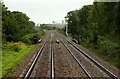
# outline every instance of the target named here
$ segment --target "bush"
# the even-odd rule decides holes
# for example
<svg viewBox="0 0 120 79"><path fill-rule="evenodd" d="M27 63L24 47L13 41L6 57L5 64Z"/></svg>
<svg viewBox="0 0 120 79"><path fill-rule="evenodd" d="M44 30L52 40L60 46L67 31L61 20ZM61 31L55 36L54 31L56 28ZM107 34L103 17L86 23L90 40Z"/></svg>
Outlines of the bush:
<svg viewBox="0 0 120 79"><path fill-rule="evenodd" d="M45 33L42 28L39 28L38 31L38 36L40 37L37 37L42 39L45 34Z"/></svg>
<svg viewBox="0 0 120 79"><path fill-rule="evenodd" d="M100 48L101 48L103 52L102 53L108 57L110 58L113 57L117 57L118 55L119 48L117 43L115 43L103 37L99 37L99 39L98 43L99 45L98 44L99 47Z"/></svg>
<svg viewBox="0 0 120 79"><path fill-rule="evenodd" d="M3 50L7 49L12 50L18 52L20 52L18 51L22 48L20 47L24 44L21 42L5 42L4 44L3 42L2 48Z"/></svg>
<svg viewBox="0 0 120 79"><path fill-rule="evenodd" d="M30 35L26 35L21 38L22 42L29 44L32 44L33 42L33 40L34 34L28 34Z"/></svg>
<svg viewBox="0 0 120 79"><path fill-rule="evenodd" d="M36 50L37 46L35 45L27 45L23 43L18 42L14 43L12 42L8 42L10 43L6 44L6 46L9 46L9 48L7 49L3 49L2 52L2 63L0 63L0 65L2 68L2 72L1 71L0 73L2 73L2 78L3 77L7 77L4 79L8 79L6 78L9 77L12 75L11 72L14 72L17 66L22 63L23 59L28 55L31 53L32 53L32 51ZM13 49L9 49L10 48L14 47L12 46L17 46L14 48L18 47L16 48L20 47L20 48L19 52L14 51ZM5 47L5 43L4 45Z"/></svg>
<svg viewBox="0 0 120 79"><path fill-rule="evenodd" d="M91 44L87 41L89 40L84 40L86 39L82 40L82 43L81 44L85 47L91 50L92 51L98 56L104 60L112 64L120 69L120 62L118 57L120 56L120 52L119 54L120 50L120 45L117 43L113 41L110 41L112 40L102 36L98 36L98 39L97 44L94 45L94 43L91 47Z"/></svg>

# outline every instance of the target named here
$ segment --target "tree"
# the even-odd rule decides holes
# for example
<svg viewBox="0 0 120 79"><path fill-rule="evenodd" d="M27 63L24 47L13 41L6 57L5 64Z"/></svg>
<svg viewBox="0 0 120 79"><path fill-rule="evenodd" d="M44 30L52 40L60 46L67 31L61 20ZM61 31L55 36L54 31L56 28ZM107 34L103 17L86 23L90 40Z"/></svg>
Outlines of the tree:
<svg viewBox="0 0 120 79"><path fill-rule="evenodd" d="M72 11L67 14L66 18L68 18L67 23L68 21L68 32L69 32L73 35L78 34L78 28L77 30L78 26L78 19L79 21L77 13L79 11L75 10L77 11Z"/></svg>
<svg viewBox="0 0 120 79"><path fill-rule="evenodd" d="M3 16L2 14L2 19L3 27L2 25L3 31L2 30L3 34L3 38L4 40L2 41L21 41L21 38L26 35L31 33L35 33L36 32L34 26L35 28L35 23L33 21L29 21L29 17L24 13L16 11L11 12L11 10L10 12L4 4L2 4L2 12Z"/></svg>

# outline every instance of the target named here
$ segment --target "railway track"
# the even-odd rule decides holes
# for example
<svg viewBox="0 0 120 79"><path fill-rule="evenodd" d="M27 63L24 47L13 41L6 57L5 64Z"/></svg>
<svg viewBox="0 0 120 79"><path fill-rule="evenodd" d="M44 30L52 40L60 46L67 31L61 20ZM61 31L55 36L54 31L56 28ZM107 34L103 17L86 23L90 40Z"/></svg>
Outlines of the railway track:
<svg viewBox="0 0 120 79"><path fill-rule="evenodd" d="M50 46L51 58L51 78L54 79L54 50L52 44L52 40L53 34L51 34Z"/></svg>
<svg viewBox="0 0 120 79"><path fill-rule="evenodd" d="M53 78L60 77L64 77L65 75L66 74L69 74L68 77L73 77L69 75L73 75L75 71L78 71L76 75L76 76L79 75L80 77L84 77L88 79L92 79L97 76L100 75L101 78L102 77L104 76L105 79L106 76L103 74L107 75L107 79L119 79L113 73L108 70L95 60L86 53L77 47L74 43L70 41L66 38L65 37L58 34L56 34L49 32L50 35L45 41L37 54L34 59L27 71L24 77L24 79L27 79L33 77L45 77L55 79ZM93 71L95 68L98 73L93 76L94 70L93 72L89 70L89 66L92 70L93 67ZM60 39L60 43L55 43L55 41L57 39ZM60 76L57 74L62 74L62 71L66 73ZM32 73L36 74L38 75L31 76ZM61 50L65 52L58 52L59 51L61 51ZM58 37L55 39L55 36ZM90 65L88 65L88 64L92 64ZM73 68L74 66L75 68L75 69ZM57 52L56 51L54 50L57 50ZM86 62L87 64L86 66ZM59 73L58 71L59 69ZM100 74L102 74L101 76ZM37 67L38 66L40 67ZM65 69L67 70L64 70Z"/></svg>
<svg viewBox="0 0 120 79"><path fill-rule="evenodd" d="M89 79L91 79L91 76L90 75L84 67L74 55L71 51L63 41L61 38L60 39L63 44L67 49L76 61L86 74L87 75Z"/></svg>
<svg viewBox="0 0 120 79"><path fill-rule="evenodd" d="M47 44L48 43L49 44L50 42L50 49L49 54L50 52L49 57L49 62L50 60L49 67L50 69L47 71L45 71L50 73L50 77L53 79L54 79L54 58L53 57L54 53L52 45L52 33L50 37L51 38L49 43L48 39L49 41L49 37L47 37L45 41L37 54L34 59L27 71L24 77L24 79L28 79L31 78L31 74L33 74L35 70L35 67L39 61L37 61L42 59L39 59L43 57L43 55L40 54L44 54L44 50L46 50L45 47ZM40 76L44 78L46 76ZM44 58L45 58L46 55L44 55ZM42 62L41 64L43 64ZM41 67L41 69L42 69L42 68ZM49 72L49 70L50 70L50 71ZM47 79L47 76L46 77ZM49 77L49 76L48 75L48 77Z"/></svg>
<svg viewBox="0 0 120 79"><path fill-rule="evenodd" d="M47 39L46 39L41 48L34 59L26 73L24 77L24 79L28 79L30 76L31 72L32 72L35 65L41 53L42 52L47 41Z"/></svg>
<svg viewBox="0 0 120 79"><path fill-rule="evenodd" d="M54 46L55 48L55 78L59 78L57 79L62 78L67 78L65 77L70 78L87 78L88 77L85 72L84 72L82 68L80 68L78 63L77 63L75 59L74 61L74 59L66 48L60 41L58 43L57 40L59 39L56 34L54 34L55 36L54 40L55 44Z"/></svg>
<svg viewBox="0 0 120 79"><path fill-rule="evenodd" d="M92 62L99 68L107 74L110 78L114 79L118 79L117 76L116 76L111 72L99 63L91 57L88 55L74 44L74 43L70 41L63 36L62 36L64 40L68 42L70 45L71 46L81 54L83 55ZM89 73L80 62L78 59L73 53L70 49L68 45L67 47L67 43L66 45L63 40L59 37L64 46L65 46L70 53L76 61L84 71L88 76L89 78L93 78L92 77Z"/></svg>

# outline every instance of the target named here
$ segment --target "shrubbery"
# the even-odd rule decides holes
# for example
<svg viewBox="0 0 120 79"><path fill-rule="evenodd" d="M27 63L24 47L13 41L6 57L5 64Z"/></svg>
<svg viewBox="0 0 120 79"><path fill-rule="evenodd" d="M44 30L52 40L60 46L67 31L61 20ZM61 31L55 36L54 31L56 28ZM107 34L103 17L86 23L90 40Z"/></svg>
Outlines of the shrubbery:
<svg viewBox="0 0 120 79"><path fill-rule="evenodd" d="M41 27L38 31L38 35L40 39L41 38L42 39L45 34L45 33Z"/></svg>
<svg viewBox="0 0 120 79"><path fill-rule="evenodd" d="M12 50L18 52L20 51L18 50L20 50L22 45L25 45L21 42L5 42L4 44L3 42L2 48L3 50L7 49Z"/></svg>
<svg viewBox="0 0 120 79"><path fill-rule="evenodd" d="M41 38L42 39L45 34L45 33L43 29L44 29L48 28L44 25L40 25L42 26L36 26L35 28L37 31L39 38Z"/></svg>
<svg viewBox="0 0 120 79"><path fill-rule="evenodd" d="M30 35L26 35L21 38L22 42L29 44L33 44L33 39L35 38L33 38L35 34L28 34Z"/></svg>
<svg viewBox="0 0 120 79"><path fill-rule="evenodd" d="M2 66L2 77L7 77L11 75L8 73L14 72L14 71L19 64L22 63L26 56L27 56L31 53L32 53L33 50L36 50L37 46L35 45L29 45L19 42L14 42L16 43L12 42L7 42L3 44L2 57L2 63L0 63L0 66Z"/></svg>
<svg viewBox="0 0 120 79"><path fill-rule="evenodd" d="M103 52L101 53L103 54L110 58L113 57L114 57L114 58L118 56L118 52L116 52L120 50L119 49L118 44L113 42L109 40L104 38L105 37L99 37L99 43L98 41L99 46L98 44L99 48L101 48Z"/></svg>
<svg viewBox="0 0 120 79"><path fill-rule="evenodd" d="M120 63L119 65L120 62L118 57L120 56L119 54L120 50L120 45L118 43L114 42L109 39L102 36L98 36L98 40L96 45L93 45L88 42L88 40L82 40L82 43L81 44L85 47L89 49L95 53L100 57L105 60L111 63L117 67L120 68Z"/></svg>

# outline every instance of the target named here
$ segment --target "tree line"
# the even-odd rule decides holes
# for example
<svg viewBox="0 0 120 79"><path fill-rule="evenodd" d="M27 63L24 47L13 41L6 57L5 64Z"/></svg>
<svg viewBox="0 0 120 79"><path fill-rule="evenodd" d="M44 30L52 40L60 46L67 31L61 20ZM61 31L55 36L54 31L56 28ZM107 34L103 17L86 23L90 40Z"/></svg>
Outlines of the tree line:
<svg viewBox="0 0 120 79"><path fill-rule="evenodd" d="M12 11L8 10L8 6L7 8L4 3L1 3L2 9L1 7L2 11L2 39L3 43L5 41L11 42L12 40L13 42L24 41L24 39L22 39L26 36L25 35L31 34L36 32L35 27L35 23L32 21L30 21L30 18L24 13L17 11Z"/></svg>
<svg viewBox="0 0 120 79"><path fill-rule="evenodd" d="M82 36L82 40L81 43L85 43L82 45L86 45L86 47L90 48L91 46L95 48L93 49L98 49L100 52L100 54L105 56L105 59L109 61L110 58L112 57L114 61L110 61L111 62L116 65L116 66L120 68L120 64L118 64L118 58L120 50L120 45L119 47L120 39L120 2L95 2L91 5L86 5L81 8L81 9L68 12L66 17L65 17L68 24L68 32L71 36L75 37L76 36Z"/></svg>
<svg viewBox="0 0 120 79"><path fill-rule="evenodd" d="M117 40L120 36L117 35L120 35L120 29L118 20L120 15L120 10L119 12L120 6L120 1L119 3L115 2L108 3L106 2L102 3L104 2L96 2L92 5L86 5L84 6L79 10L72 11L68 12L67 16L66 16L68 24L68 32L72 34L73 35L82 35L85 39L89 38L90 40L94 40L93 43L96 43L97 41L97 39L99 35L102 36L106 36L110 34L111 35L116 38Z"/></svg>

